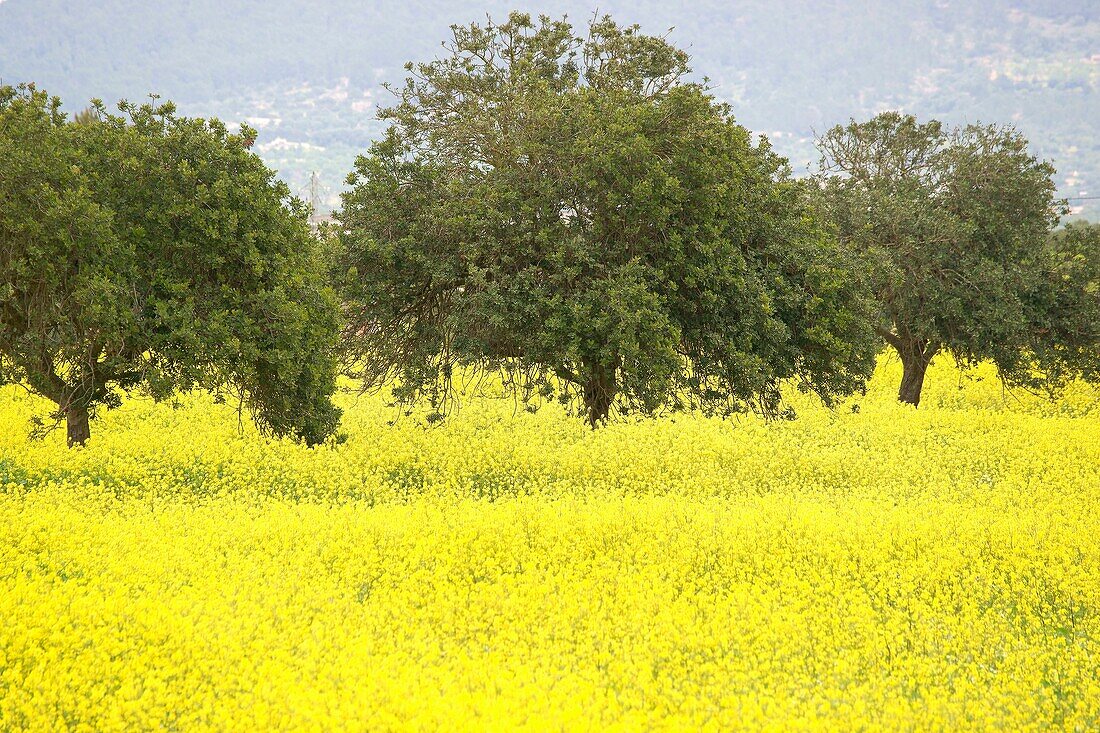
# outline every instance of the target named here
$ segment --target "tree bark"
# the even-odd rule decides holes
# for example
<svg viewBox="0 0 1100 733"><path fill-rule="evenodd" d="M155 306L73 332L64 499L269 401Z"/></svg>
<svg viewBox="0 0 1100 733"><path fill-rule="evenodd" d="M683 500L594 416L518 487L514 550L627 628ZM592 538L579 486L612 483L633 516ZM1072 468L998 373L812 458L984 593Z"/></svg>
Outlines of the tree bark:
<svg viewBox="0 0 1100 733"><path fill-rule="evenodd" d="M587 378L582 387L582 394L585 406L587 420L591 428L595 428L607 420L617 391L614 370L601 365L594 365L585 370Z"/></svg>
<svg viewBox="0 0 1100 733"><path fill-rule="evenodd" d="M923 341L912 341L903 343L896 347L900 355L903 367L903 374L898 395L899 401L915 406L919 405L926 372L929 364L938 348L929 346Z"/></svg>
<svg viewBox="0 0 1100 733"><path fill-rule="evenodd" d="M75 446L83 446L90 437L89 411L86 406L70 406L66 412L67 445L71 448Z"/></svg>

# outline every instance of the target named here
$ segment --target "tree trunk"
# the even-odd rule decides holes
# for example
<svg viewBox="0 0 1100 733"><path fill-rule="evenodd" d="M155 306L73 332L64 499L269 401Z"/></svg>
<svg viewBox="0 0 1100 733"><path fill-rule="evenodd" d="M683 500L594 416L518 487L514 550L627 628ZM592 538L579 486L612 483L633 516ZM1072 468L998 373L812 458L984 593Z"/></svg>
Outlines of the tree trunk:
<svg viewBox="0 0 1100 733"><path fill-rule="evenodd" d="M67 443L68 447L83 446L90 437L89 410L84 406L72 406L66 412Z"/></svg>
<svg viewBox="0 0 1100 733"><path fill-rule="evenodd" d="M587 420L591 428L595 428L607 420L617 391L614 370L601 365L594 365L586 370L586 380L582 388Z"/></svg>
<svg viewBox="0 0 1100 733"><path fill-rule="evenodd" d="M929 347L923 342L917 341L902 344L898 349L903 365L903 375L898 394L899 401L915 406L919 405L921 394L926 373L929 363L937 351L936 347Z"/></svg>

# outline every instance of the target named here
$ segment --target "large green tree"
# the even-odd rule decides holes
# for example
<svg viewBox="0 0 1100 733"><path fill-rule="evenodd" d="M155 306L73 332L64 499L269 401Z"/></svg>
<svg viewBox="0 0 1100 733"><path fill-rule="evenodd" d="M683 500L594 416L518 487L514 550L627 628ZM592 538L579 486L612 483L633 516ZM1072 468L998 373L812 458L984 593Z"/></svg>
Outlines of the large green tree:
<svg viewBox="0 0 1100 733"><path fill-rule="evenodd" d="M159 400L198 386L240 398L264 430L317 443L334 430L339 414L330 399L335 383L339 313L334 295L324 284L324 266L316 241L309 232L304 208L248 148L255 133L230 134L220 122L176 117L171 104L119 105L121 114L110 114L100 103L73 122L62 114L59 101L32 87L2 87L0 99L0 383L20 383L57 404L56 418L66 420L69 445L85 443L96 408L118 405L122 391L141 389Z"/></svg>
<svg viewBox="0 0 1100 733"><path fill-rule="evenodd" d="M935 354L950 353L963 367L986 359L995 363L1006 385L1055 391L1073 377L1092 374L1100 338L1097 291L1087 283L1095 280L1096 252L1089 254L1085 232L1050 236L1065 207L1055 198L1054 167L1030 154L1025 137L1010 127L972 125L950 130L937 121L921 123L912 116L887 111L868 121L833 127L818 140L822 156L820 173L810 192L831 215L844 242L863 255L880 305L876 323L880 336L899 353L904 368L898 399L918 405L927 368Z"/></svg>
<svg viewBox="0 0 1100 733"><path fill-rule="evenodd" d="M789 379L829 401L862 385L876 347L858 271L802 201L785 161L759 142L698 84L687 81L688 56L665 41L604 18L594 20L582 38L565 22L513 13L504 24L456 26L443 58L413 66L396 105L381 112L390 125L387 135L357 161L340 215L342 244L337 269L351 326L348 337L358 373L369 387L395 379L398 398L427 398L441 411L447 406L456 369L499 368L524 396L552 396L579 407L594 427L613 411L651 413L663 408L695 407L721 414L752 408L770 416L779 413L781 383Z"/></svg>

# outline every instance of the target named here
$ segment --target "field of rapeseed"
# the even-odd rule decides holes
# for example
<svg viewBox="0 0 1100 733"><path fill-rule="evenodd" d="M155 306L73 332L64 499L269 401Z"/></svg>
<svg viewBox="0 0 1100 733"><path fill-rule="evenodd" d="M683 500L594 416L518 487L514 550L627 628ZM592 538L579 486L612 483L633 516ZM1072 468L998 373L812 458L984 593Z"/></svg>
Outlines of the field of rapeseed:
<svg viewBox="0 0 1100 733"><path fill-rule="evenodd" d="M444 425L426 428L373 397L345 397L347 442L315 450L261 438L228 407L196 395L175 408L134 399L96 423L89 448L67 452L59 433L33 443L26 438L38 401L10 387L0 397L0 730L539 729L1097 730L1100 718L1100 392L1079 386L1056 404L1004 394L988 370L976 381L960 378L947 362L935 365L919 412L893 402L898 365L884 364L868 395L831 412L795 395L799 420L765 424L752 417L729 423L684 416L618 423L593 433L549 406L531 415L504 401L472 399Z"/></svg>

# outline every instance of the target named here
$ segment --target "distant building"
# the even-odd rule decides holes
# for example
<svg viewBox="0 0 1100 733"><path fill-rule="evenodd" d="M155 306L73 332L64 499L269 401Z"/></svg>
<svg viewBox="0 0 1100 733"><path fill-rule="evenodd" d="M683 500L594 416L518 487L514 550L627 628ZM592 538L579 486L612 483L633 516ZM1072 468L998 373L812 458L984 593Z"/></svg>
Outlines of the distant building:
<svg viewBox="0 0 1100 733"><path fill-rule="evenodd" d="M335 219L332 212L324 212L314 211L309 218L309 223L311 230L315 233L319 231L322 225L334 223Z"/></svg>
<svg viewBox="0 0 1100 733"><path fill-rule="evenodd" d="M307 195L307 201L310 206L309 226L314 233L318 232L323 224L333 223L334 219L333 213L322 208L323 201L331 193L321 182L318 174L315 170L311 175L309 183L305 186L301 192Z"/></svg>

